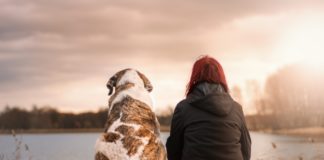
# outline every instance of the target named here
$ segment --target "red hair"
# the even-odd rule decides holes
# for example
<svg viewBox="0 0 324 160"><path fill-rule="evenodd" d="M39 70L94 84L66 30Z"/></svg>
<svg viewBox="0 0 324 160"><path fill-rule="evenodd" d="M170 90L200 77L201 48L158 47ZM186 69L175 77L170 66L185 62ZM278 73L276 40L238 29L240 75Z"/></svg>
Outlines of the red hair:
<svg viewBox="0 0 324 160"><path fill-rule="evenodd" d="M219 62L215 59L207 55L200 58L195 62L193 66L190 80L188 84L187 83L186 95L188 96L189 93L191 93L195 85L201 82L207 82L212 83L221 84L225 91L228 92L228 87L223 69Z"/></svg>

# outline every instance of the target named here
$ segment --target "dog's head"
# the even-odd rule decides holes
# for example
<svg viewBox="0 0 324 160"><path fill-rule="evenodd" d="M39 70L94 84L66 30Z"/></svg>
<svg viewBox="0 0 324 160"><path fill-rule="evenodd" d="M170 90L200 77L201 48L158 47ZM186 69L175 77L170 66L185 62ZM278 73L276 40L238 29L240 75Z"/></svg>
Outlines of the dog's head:
<svg viewBox="0 0 324 160"><path fill-rule="evenodd" d="M142 86L149 92L151 92L153 88L153 87L151 84L151 83L145 75L138 71L133 69L128 68L120 71L116 73L111 77L107 83L107 87L109 90L109 94L107 95L111 95L113 92L114 88L124 84L127 83L133 83L134 85L138 85Z"/></svg>

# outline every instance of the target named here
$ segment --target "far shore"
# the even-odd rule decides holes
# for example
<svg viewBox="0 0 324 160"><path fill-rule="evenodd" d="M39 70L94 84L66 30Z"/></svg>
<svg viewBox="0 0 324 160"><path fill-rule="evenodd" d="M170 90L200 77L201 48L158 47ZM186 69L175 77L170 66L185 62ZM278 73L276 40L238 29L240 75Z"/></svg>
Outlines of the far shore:
<svg viewBox="0 0 324 160"><path fill-rule="evenodd" d="M38 134L55 133L99 133L104 131L104 129L102 128L76 128L74 129L26 129L8 130L0 129L0 134L12 134L12 130L13 131L17 134ZM169 126L161 126L160 129L161 132L168 132L170 131Z"/></svg>
<svg viewBox="0 0 324 160"><path fill-rule="evenodd" d="M257 130L252 132L259 132L263 133L280 135L295 136L311 138L317 138L324 139L324 127L310 127L306 128L287 129L273 130L269 129L261 130ZM104 131L103 128L85 128L87 129L81 128L77 128L79 129L27 129L29 130L18 129L13 131L17 134L33 134L62 133L100 133ZM170 126L161 126L160 129L161 132L169 132L170 130ZM12 130L8 130L0 129L0 134L12 134Z"/></svg>
<svg viewBox="0 0 324 160"><path fill-rule="evenodd" d="M258 131L255 132L261 132L270 134L285 135L290 136L294 136L310 138L317 138L324 139L324 127L307 127L303 128L287 129L285 129L273 130L269 129Z"/></svg>

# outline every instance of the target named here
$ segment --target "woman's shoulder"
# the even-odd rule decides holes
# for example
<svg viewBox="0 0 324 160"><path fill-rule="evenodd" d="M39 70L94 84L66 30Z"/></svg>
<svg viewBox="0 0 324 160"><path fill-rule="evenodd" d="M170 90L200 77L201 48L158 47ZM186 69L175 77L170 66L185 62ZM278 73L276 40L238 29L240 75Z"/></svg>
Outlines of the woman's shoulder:
<svg viewBox="0 0 324 160"><path fill-rule="evenodd" d="M175 108L174 112L179 112L189 109L187 108L192 108L187 106L190 106L190 99L186 98L184 99L183 99L177 103L176 107Z"/></svg>
<svg viewBox="0 0 324 160"><path fill-rule="evenodd" d="M244 119L244 115L243 108L241 104L235 101L234 102L233 109L234 115L237 115L238 116L240 121L243 121Z"/></svg>
<svg viewBox="0 0 324 160"><path fill-rule="evenodd" d="M185 106L189 105L188 104L187 100L188 101L187 99L184 99L179 102L177 104L175 108L177 110L182 110L184 107Z"/></svg>
<svg viewBox="0 0 324 160"><path fill-rule="evenodd" d="M234 100L233 99L234 107L239 113L243 114L243 109L241 104Z"/></svg>

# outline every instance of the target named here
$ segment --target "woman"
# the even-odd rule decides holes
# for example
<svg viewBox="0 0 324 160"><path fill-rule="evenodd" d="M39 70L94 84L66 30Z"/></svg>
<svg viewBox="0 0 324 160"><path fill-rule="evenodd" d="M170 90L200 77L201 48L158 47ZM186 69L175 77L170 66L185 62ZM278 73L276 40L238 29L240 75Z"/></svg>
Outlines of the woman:
<svg viewBox="0 0 324 160"><path fill-rule="evenodd" d="M251 153L251 141L249 133L247 129L242 109L240 105L231 98L222 67L214 58L208 56L204 56L196 61L193 67L191 77L187 87L186 98L177 104L174 113L171 126L170 137L168 138L166 146L169 160L249 160Z"/></svg>

